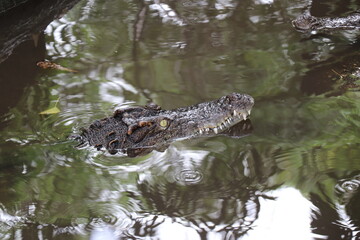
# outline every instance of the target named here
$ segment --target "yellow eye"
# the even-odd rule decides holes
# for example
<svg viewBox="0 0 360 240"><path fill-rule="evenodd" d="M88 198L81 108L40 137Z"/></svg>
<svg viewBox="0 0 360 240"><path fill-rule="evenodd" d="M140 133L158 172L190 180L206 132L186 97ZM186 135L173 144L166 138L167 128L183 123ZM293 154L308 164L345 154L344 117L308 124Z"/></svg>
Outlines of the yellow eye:
<svg viewBox="0 0 360 240"><path fill-rule="evenodd" d="M165 119L164 119L160 121L160 125L162 128L166 128L168 125L168 121Z"/></svg>

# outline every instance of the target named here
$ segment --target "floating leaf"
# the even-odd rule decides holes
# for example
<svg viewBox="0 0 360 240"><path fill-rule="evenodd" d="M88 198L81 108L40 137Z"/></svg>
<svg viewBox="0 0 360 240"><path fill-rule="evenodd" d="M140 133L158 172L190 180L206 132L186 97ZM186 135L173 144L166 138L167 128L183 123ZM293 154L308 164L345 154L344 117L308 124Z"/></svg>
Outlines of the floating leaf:
<svg viewBox="0 0 360 240"><path fill-rule="evenodd" d="M47 115L59 113L60 111L60 109L59 108L55 106L56 107L53 107L44 111L40 112L39 114Z"/></svg>
<svg viewBox="0 0 360 240"><path fill-rule="evenodd" d="M44 69L48 69L48 68L60 70L64 71L73 72L77 72L77 71L72 69L66 68L60 65L53 63L49 61L39 61L41 62L37 62L37 66L38 66Z"/></svg>

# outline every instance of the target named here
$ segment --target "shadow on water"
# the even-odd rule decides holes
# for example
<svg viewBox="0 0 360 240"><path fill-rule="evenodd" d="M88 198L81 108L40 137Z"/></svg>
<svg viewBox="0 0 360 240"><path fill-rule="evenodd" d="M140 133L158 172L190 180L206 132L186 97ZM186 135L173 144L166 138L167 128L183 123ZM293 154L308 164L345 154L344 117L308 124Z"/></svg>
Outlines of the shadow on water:
<svg viewBox="0 0 360 240"><path fill-rule="evenodd" d="M360 43L346 50L322 62L321 62L308 67L312 69L308 71L303 78L301 85L301 90L306 94L312 95L313 94L317 95L324 94L328 97L341 95L349 91L359 91L358 81L360 77L360 72L358 67L360 64L360 53L356 50L360 48Z"/></svg>
<svg viewBox="0 0 360 240"><path fill-rule="evenodd" d="M4 61L21 42L28 40L32 36L34 40L34 45L37 45L38 34L44 30L49 23L63 14L75 4L78 0L56 1L58 0L42 1L27 1L15 0L14 3L19 2L24 2L15 7L3 12L5 5L1 4L0 15L0 62ZM11 1L5 0L5 3Z"/></svg>
<svg viewBox="0 0 360 240"><path fill-rule="evenodd" d="M0 110L1 124L5 123L7 119L12 117L4 115L19 102L28 86L34 85L36 81L36 77L39 71L36 63L45 58L45 41L43 31L48 24L56 18L63 14L74 5L77 1L71 1L12 1L14 2L6 1L1 5L0 18L0 82L1 86L0 93L1 98L0 103Z"/></svg>
<svg viewBox="0 0 360 240"><path fill-rule="evenodd" d="M338 1L170 1L79 1L31 1L0 15L0 112L1 116L0 139L0 239L7 239L296 239L358 239L360 227L359 204L360 110L358 90L359 78L359 44L357 32L339 31L304 36L291 27L291 21L307 10L316 17L345 15L360 8L356 0ZM66 137L97 119L107 115L120 106L142 105L151 100L168 110L216 98L231 92L246 92L253 96L256 102L251 115L251 128L245 133L241 123L222 135L174 142L163 152L153 151L144 156L132 158L122 155L114 155L88 148L76 150ZM80 71L76 73L37 69L35 63L43 58ZM46 116L38 114L53 105L58 98L60 113Z"/></svg>
<svg viewBox="0 0 360 240"><path fill-rule="evenodd" d="M23 42L13 50L13 54L8 57L5 61L0 64L0 82L1 86L0 93L1 97L0 106L0 116L2 116L6 113L18 103L20 99L23 95L25 90L29 85L34 85L38 70L36 63L40 59L44 59L45 55L45 45L44 34L37 35L39 38L36 47L33 40L28 40Z"/></svg>

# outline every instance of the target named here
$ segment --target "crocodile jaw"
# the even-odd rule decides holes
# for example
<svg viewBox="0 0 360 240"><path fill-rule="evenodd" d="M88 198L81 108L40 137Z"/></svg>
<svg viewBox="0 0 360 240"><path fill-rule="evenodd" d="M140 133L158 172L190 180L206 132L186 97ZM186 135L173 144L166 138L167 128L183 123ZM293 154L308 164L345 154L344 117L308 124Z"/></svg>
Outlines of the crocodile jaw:
<svg viewBox="0 0 360 240"><path fill-rule="evenodd" d="M220 133L226 130L235 125L241 121L246 120L249 116L251 112L251 109L246 109L248 110L243 110L239 111L233 110L233 112L228 116L224 118L217 123L215 124L211 124L200 126L198 130L195 133L196 136L206 135L210 134L211 135Z"/></svg>

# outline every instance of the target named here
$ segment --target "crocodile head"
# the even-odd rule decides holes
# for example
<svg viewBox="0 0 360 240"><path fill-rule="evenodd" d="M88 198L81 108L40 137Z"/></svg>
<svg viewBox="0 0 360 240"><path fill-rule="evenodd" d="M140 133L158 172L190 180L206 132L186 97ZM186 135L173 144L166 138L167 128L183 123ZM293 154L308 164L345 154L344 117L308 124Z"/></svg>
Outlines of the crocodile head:
<svg viewBox="0 0 360 240"><path fill-rule="evenodd" d="M291 21L294 28L301 32L314 34L318 32L318 31L326 33L330 33L339 30L352 30L360 28L360 12L356 11L346 16L342 17L316 17L311 15L309 11L306 12L299 16L295 20Z"/></svg>
<svg viewBox="0 0 360 240"><path fill-rule="evenodd" d="M115 111L113 116L96 121L88 128L84 130L82 136L93 146L99 148L104 147L111 153L115 153L119 150L126 152L130 155L134 155L144 154L154 149L161 150L173 141L183 139L204 136L210 136L223 133L231 127L243 120L247 119L254 104L254 99L248 95L236 93L232 93L219 99L190 106L171 110L163 110L156 105L141 107L135 107Z"/></svg>
<svg viewBox="0 0 360 240"><path fill-rule="evenodd" d="M254 99L249 95L233 93L216 100L202 103L187 107L170 110L152 110L147 112L147 116L142 116L130 114L122 116L122 121L129 125L135 124L140 122L150 130L144 136L141 141L137 142L134 147L153 146L177 140L203 136L211 136L223 132L243 120L246 120L249 115L254 104Z"/></svg>
<svg viewBox="0 0 360 240"><path fill-rule="evenodd" d="M299 31L302 32L307 32L315 30L321 28L321 26L319 23L317 18L313 16L306 12L306 13L297 17L296 19L291 22L294 28Z"/></svg>

